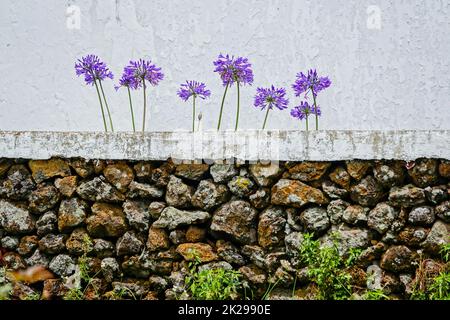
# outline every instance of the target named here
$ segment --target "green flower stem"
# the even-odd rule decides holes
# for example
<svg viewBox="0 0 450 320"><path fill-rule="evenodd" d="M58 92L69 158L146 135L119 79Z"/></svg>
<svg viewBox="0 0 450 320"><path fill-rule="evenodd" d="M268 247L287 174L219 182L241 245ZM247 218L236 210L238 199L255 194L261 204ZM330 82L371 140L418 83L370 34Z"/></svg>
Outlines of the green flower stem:
<svg viewBox="0 0 450 320"><path fill-rule="evenodd" d="M101 82L101 80L99 80L99 83L103 98L103 99L105 103L105 104L109 119L111 128L111 131L114 132L114 129L112 120L110 112L106 99L103 88Z"/></svg>
<svg viewBox="0 0 450 320"><path fill-rule="evenodd" d="M222 116L224 104L225 99L228 87L229 87L229 83L227 83L225 89L224 94L222 100L220 112L218 123L217 130L221 129L220 128Z"/></svg>
<svg viewBox="0 0 450 320"><path fill-rule="evenodd" d="M313 95L313 100L315 111L315 118L316 130L318 130L318 112L316 102L316 98L312 87L311 86L312 97Z"/></svg>
<svg viewBox="0 0 450 320"><path fill-rule="evenodd" d="M268 117L269 112L270 108L268 106L267 109L263 125L262 129L264 130L265 128Z"/></svg>
<svg viewBox="0 0 450 320"><path fill-rule="evenodd" d="M144 104L143 115L143 119L142 132L146 131L145 130L145 126L146 110L146 88L145 79L143 79L143 92Z"/></svg>
<svg viewBox="0 0 450 320"><path fill-rule="evenodd" d="M194 133L195 129L195 98L196 98L194 94L193 97L193 110L192 125L192 130Z"/></svg>
<svg viewBox="0 0 450 320"><path fill-rule="evenodd" d="M105 132L108 132L105 116L103 105L100 94L98 86L96 81L94 78L94 83L97 91L98 97L100 103L102 115L104 126Z"/></svg>
<svg viewBox="0 0 450 320"><path fill-rule="evenodd" d="M307 115L305 119L306 121L306 131L308 131L308 117Z"/></svg>
<svg viewBox="0 0 450 320"><path fill-rule="evenodd" d="M240 108L240 92L239 83L237 80L236 85L237 83L237 111L236 116L235 131L237 131L238 127L239 118Z"/></svg>
<svg viewBox="0 0 450 320"><path fill-rule="evenodd" d="M135 122L133 108L132 104L130 88L127 86L128 93L129 99L130 109L131 113L132 121L133 132L137 131L135 129Z"/></svg>

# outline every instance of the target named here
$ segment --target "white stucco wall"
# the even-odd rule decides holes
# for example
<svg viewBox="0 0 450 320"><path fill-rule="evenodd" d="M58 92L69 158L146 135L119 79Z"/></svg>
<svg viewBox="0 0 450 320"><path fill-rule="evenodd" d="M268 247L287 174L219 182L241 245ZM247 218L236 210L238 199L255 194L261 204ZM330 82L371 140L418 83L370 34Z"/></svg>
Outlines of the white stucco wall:
<svg viewBox="0 0 450 320"><path fill-rule="evenodd" d="M150 130L189 129L191 124L191 105L181 101L176 95L179 84L188 78L206 82L213 94L211 99L198 103L204 119L203 128L212 128L216 126L223 89L217 75L213 73L212 62L220 52L246 56L254 66L255 85L242 89L241 128L260 129L265 114L252 106L252 98L257 86L291 86L297 72L314 66L321 74L330 76L333 85L318 98L323 114L321 129L450 129L450 0L216 0L66 0L0 0L0 130L75 130L94 131L103 129L95 90L75 76L73 68L76 58L89 53L98 54L111 68L117 79L128 59L150 58L163 69L166 79L149 93L150 116L147 126ZM116 129L123 131L131 129L126 91L114 92L113 82L105 83ZM300 124L290 117L288 111L277 111L270 114L268 129L294 129ZM235 114L235 88L230 91L225 107L224 128L231 128ZM80 28L68 28L66 23L78 18L66 8L75 5L80 9ZM139 128L142 98L140 93L134 97ZM300 102L289 89L291 107Z"/></svg>

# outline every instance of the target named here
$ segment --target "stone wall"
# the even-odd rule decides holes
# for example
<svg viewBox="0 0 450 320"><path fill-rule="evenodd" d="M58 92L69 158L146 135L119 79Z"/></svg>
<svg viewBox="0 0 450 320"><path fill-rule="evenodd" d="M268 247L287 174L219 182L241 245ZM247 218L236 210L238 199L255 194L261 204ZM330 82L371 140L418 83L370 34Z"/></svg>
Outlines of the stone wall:
<svg viewBox="0 0 450 320"><path fill-rule="evenodd" d="M414 162L384 161L282 162L278 164L176 164L172 161L118 161L51 158L46 160L2 159L0 165L0 264L14 270L23 269L28 266L43 265L57 277L34 285L17 284L12 295L19 297L34 291L43 291L43 298L62 298L79 274L80 257L88 251L87 268L95 281L97 290L86 290L86 298L105 298L111 290L125 289L137 298L158 299L172 299L186 296L182 289L187 263L195 252L203 264L239 270L257 298L263 294L269 283L277 283L276 291L280 297L290 297L295 278L298 289L309 287L298 259L298 248L306 231L325 242L337 237L340 254L346 256L351 248L363 249L352 272L356 280L362 276L373 275L368 285L371 289L383 287L386 293L402 298L407 297L420 255L438 262L440 246L449 242L450 220L450 161L438 159L419 159ZM364 279L359 285L364 289L367 285Z"/></svg>

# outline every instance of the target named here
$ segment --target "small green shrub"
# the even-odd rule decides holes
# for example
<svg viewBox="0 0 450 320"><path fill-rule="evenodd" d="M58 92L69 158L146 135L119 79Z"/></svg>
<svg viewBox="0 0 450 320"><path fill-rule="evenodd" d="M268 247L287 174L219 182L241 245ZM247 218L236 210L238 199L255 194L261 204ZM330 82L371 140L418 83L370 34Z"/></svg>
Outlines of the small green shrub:
<svg viewBox="0 0 450 320"><path fill-rule="evenodd" d="M391 299L384 293L383 289L377 289L373 290L370 290L366 291L362 298L364 299L362 300L387 300Z"/></svg>
<svg viewBox="0 0 450 320"><path fill-rule="evenodd" d="M321 246L319 240L314 240L312 234L304 234L304 239L300 247L300 258L303 263L307 265L308 269L308 275L317 286L318 292L317 299L338 300L348 299L352 295L351 277L346 268L352 264L356 259L356 251L353 252L345 262L339 253L335 240L331 246Z"/></svg>
<svg viewBox="0 0 450 320"><path fill-rule="evenodd" d="M185 281L186 287L195 300L226 300L236 298L239 290L242 286L241 279L241 274L237 271L220 268L205 269L200 271L197 269L200 263L198 259L195 259L195 261L190 263L189 267L190 271L188 276L186 276Z"/></svg>

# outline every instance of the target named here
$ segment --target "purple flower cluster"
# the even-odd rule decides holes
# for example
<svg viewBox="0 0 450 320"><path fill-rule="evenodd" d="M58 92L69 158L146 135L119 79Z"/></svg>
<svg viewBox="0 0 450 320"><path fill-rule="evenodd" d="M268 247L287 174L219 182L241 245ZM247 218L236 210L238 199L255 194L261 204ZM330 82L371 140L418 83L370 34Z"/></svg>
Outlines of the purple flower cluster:
<svg viewBox="0 0 450 320"><path fill-rule="evenodd" d="M130 61L128 66L124 67L124 72L122 78L125 83L129 83L131 88L136 89L143 86L146 79L151 85L156 86L160 81L164 79L164 75L161 71L161 68L157 67L148 60L139 59L138 61Z"/></svg>
<svg viewBox="0 0 450 320"><path fill-rule="evenodd" d="M177 93L180 98L185 101L187 101L191 96L198 97L204 99L210 96L210 91L206 89L206 85L203 83L191 80L192 81L186 81L186 83L180 85L180 89Z"/></svg>
<svg viewBox="0 0 450 320"><path fill-rule="evenodd" d="M215 67L214 72L218 72L222 80L224 86L229 85L231 86L234 82L241 84L253 84L253 72L247 58L241 57L234 58L234 56L224 55L220 54L217 60L213 62Z"/></svg>
<svg viewBox="0 0 450 320"><path fill-rule="evenodd" d="M302 72L297 74L297 78L295 82L292 86L294 90L296 96L300 96L303 93L305 93L305 99L308 92L312 90L314 96L317 96L317 93L327 88L331 85L331 80L327 77L318 77L316 70L310 69L306 75Z"/></svg>
<svg viewBox="0 0 450 320"><path fill-rule="evenodd" d="M272 110L274 106L281 110L286 109L289 101L285 97L287 91L283 88L275 88L272 84L271 88L257 88L257 92L254 98L254 106L262 109L263 111L266 107Z"/></svg>
<svg viewBox="0 0 450 320"><path fill-rule="evenodd" d="M296 118L300 120L307 119L310 114L316 114L316 109L314 106L310 106L307 101L301 101L300 105L293 108L290 113L292 117ZM321 111L319 106L317 106L317 115L319 116L321 115Z"/></svg>
<svg viewBox="0 0 450 320"><path fill-rule="evenodd" d="M107 68L106 64L99 59L98 56L90 54L77 60L79 61L75 65L75 70L77 76L83 75L85 81L87 85L93 85L95 80L99 80L101 81L107 78L113 79L113 75L111 71Z"/></svg>

